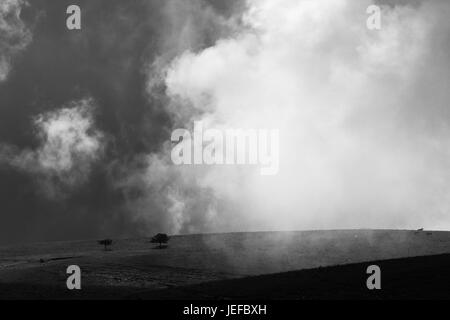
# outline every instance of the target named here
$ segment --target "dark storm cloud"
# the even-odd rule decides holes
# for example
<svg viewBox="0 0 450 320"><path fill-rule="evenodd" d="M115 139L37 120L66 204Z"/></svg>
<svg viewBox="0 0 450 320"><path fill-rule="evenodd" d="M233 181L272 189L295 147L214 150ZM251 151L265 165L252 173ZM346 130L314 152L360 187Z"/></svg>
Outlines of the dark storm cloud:
<svg viewBox="0 0 450 320"><path fill-rule="evenodd" d="M241 1L207 3L203 1L149 1L68 1L34 0L22 8L20 30L29 30L32 40L22 52L11 59L11 69L6 80L0 84L0 141L4 158L23 154L24 150L40 151L45 145L39 137L35 119L41 115L58 115L68 104L88 98L96 102L92 112L92 126L87 134L94 130L102 134L104 145L103 155L91 163L82 185L72 190L66 197L59 199L47 197L39 190L42 176L29 169L24 169L5 160L0 165L0 242L28 241L130 235L139 230L139 222L129 217L124 195L114 180L119 173L126 175L129 165L134 172L140 168L139 157L159 150L170 134L171 120L164 108L164 95L149 96L147 88L149 77L148 71L156 59L169 59L187 49L200 49L211 44L226 33L214 19L232 15L243 6ZM69 31L66 27L66 8L72 4L80 5L82 12L82 31ZM3 38L0 46L2 57L6 47Z"/></svg>

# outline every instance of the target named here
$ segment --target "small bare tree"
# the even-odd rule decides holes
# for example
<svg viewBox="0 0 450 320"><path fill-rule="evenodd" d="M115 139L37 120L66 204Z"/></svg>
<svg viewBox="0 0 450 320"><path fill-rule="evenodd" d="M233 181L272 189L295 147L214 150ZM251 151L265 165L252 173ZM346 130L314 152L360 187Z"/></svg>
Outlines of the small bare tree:
<svg viewBox="0 0 450 320"><path fill-rule="evenodd" d="M104 240L99 240L98 242L99 244L104 246L104 250L107 251L107 247L112 245L113 241L110 239L102 239Z"/></svg>

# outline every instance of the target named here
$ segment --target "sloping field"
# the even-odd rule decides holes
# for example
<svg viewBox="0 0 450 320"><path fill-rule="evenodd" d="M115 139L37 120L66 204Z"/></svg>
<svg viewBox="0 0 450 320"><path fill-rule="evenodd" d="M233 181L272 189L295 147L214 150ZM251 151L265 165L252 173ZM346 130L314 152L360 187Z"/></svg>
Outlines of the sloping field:
<svg viewBox="0 0 450 320"><path fill-rule="evenodd" d="M396 258L450 253L450 232L425 232L382 230L345 230L338 231L268 232L173 236L167 249L158 249L146 239L116 240L111 251L106 251L94 241L63 242L4 247L0 248L0 298L118 298L151 291L190 286L201 283L321 267ZM74 264L80 266L82 273L82 291L74 292L66 289L66 267Z"/></svg>
<svg viewBox="0 0 450 320"><path fill-rule="evenodd" d="M412 299L450 299L450 275L448 271L450 267L450 254L442 255L404 258L311 269L236 279L211 282L188 286L152 291L131 295L129 299L176 300L275 300L322 300L363 299L367 300ZM368 290L366 284L367 276L366 271L368 266L374 264L379 266L381 271L381 290Z"/></svg>

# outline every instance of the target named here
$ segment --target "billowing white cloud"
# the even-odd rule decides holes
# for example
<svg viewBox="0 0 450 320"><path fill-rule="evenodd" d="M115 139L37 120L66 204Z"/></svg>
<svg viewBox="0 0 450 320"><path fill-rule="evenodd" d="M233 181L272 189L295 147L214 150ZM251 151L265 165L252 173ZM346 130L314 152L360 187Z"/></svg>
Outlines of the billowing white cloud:
<svg viewBox="0 0 450 320"><path fill-rule="evenodd" d="M1 154L2 160L19 169L35 175L37 180L44 186L44 192L51 196L63 194L66 189L76 187L88 180L92 165L102 154L104 146L104 135L94 127L92 112L95 104L91 98L69 102L64 108L39 115L33 119L39 142L39 147L35 149L18 150L10 146L3 146Z"/></svg>
<svg viewBox="0 0 450 320"><path fill-rule="evenodd" d="M328 0L248 0L248 9L242 16L245 26L236 36L221 39L214 45L199 52L188 51L178 57L167 67L165 81L171 102L169 107L177 127L191 127L194 120L202 120L213 128L274 128L280 130L280 171L276 177L262 177L250 168L234 167L220 167L184 168L185 174L192 175L191 186L212 192L215 203L225 203L215 214L216 220L209 228L215 230L218 221L228 221L232 229L293 229L361 227L409 227L450 228L450 124L448 117L450 62L448 55L450 48L450 2L440 0L398 5L382 5L382 30L368 30L366 26L366 9L372 1ZM188 218L192 213L181 204L191 199L179 197L177 206ZM177 179L172 185L180 186Z"/></svg>
<svg viewBox="0 0 450 320"><path fill-rule="evenodd" d="M11 69L11 65L13 57L27 46L31 42L32 36L31 32L20 17L22 7L27 4L24 0L1 0L0 3L0 82L6 79Z"/></svg>
<svg viewBox="0 0 450 320"><path fill-rule="evenodd" d="M171 61L177 54L186 50L197 50L203 47L217 37L226 36L234 32L239 26L239 22L236 16L232 15L227 18L217 12L203 0L177 1L179 0L168 0L164 2L162 13L163 18L161 28L163 34L158 45L160 47L158 56L147 66L148 72L148 92L153 95L157 88L164 80L164 71L165 65ZM232 6L233 1L226 2L225 6Z"/></svg>
<svg viewBox="0 0 450 320"><path fill-rule="evenodd" d="M101 148L101 144L102 134L95 130L91 131L93 126L92 113L91 115L92 100L82 100L71 103L68 107L49 113L38 116L35 120L35 124L39 131L40 137L43 142L42 146L37 151L37 158L40 165L44 170L49 170L57 172L66 172L72 170L76 164L77 160L80 160L89 162L97 157L98 152Z"/></svg>

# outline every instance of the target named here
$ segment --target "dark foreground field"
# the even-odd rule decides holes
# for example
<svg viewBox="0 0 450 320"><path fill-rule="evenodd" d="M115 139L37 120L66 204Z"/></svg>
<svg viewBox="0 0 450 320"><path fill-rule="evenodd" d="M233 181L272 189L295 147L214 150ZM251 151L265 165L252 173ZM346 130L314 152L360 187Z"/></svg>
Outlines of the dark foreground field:
<svg viewBox="0 0 450 320"><path fill-rule="evenodd" d="M382 230L342 230L338 231L271 232L179 236L173 237L166 249L158 249L146 239L116 240L111 251L104 251L94 240L88 241L48 243L20 246L0 247L0 299L193 299L349 299L438 298L449 299L450 275L450 233ZM366 269L373 262L380 266L382 273L382 291L369 291L366 287ZM77 265L81 268L82 290L70 292L66 287L66 268L70 265Z"/></svg>
<svg viewBox="0 0 450 320"><path fill-rule="evenodd" d="M268 300L281 299L286 300L347 299L450 299L450 254L444 255L397 259L312 269L223 281L219 281L163 290L158 290L132 295L131 299L178 300L186 299L203 300ZM381 270L381 290L368 290L366 284L367 275L365 270L372 264L378 265Z"/></svg>

